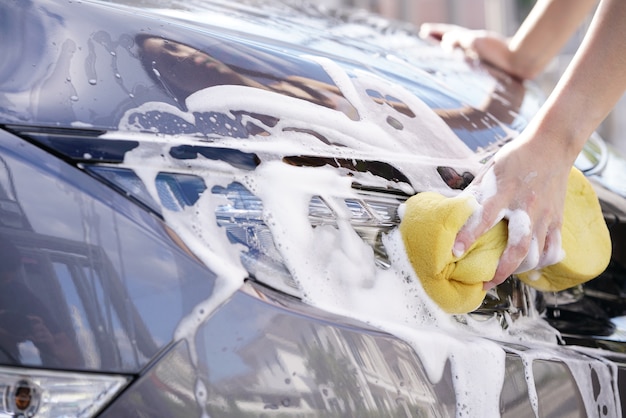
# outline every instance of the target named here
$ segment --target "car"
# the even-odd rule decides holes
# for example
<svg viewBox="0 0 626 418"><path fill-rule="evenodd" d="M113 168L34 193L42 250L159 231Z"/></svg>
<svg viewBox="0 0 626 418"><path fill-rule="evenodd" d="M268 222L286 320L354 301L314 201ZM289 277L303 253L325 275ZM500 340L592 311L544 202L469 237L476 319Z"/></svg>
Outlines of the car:
<svg viewBox="0 0 626 418"><path fill-rule="evenodd" d="M0 8L0 208L0 416L15 417L272 417L276 416L419 417L621 416L626 366L623 317L626 295L623 248L626 217L623 158L595 133L575 163L595 187L613 240L613 256L607 270L589 283L558 293L541 293L512 277L489 293L476 312L447 315L424 292L407 259L397 227L405 200L427 189L452 197L466 187L487 160L526 126L544 100L541 89L455 51L444 51L434 39L421 39L412 25L389 21L370 13L288 1L158 0L4 0Z"/></svg>

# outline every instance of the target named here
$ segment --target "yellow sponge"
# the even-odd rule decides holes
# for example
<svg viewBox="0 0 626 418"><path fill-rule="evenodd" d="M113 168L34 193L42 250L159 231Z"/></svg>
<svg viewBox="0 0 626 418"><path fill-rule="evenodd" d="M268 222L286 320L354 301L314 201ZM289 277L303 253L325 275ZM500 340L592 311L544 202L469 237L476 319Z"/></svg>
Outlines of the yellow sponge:
<svg viewBox="0 0 626 418"><path fill-rule="evenodd" d="M486 294L482 284L492 279L507 241L508 233L506 220L501 221L480 237L459 259L452 254L452 248L457 234L474 210L469 196L445 197L435 192L422 192L408 199L400 228L408 257L427 294L447 313L467 313L479 307ZM529 285L543 291L561 291L589 280L600 274L608 265L611 254L611 238L596 195L590 183L579 170L573 168L570 174L565 204L562 232L562 246L566 256L559 263L537 270L519 274L519 278Z"/></svg>

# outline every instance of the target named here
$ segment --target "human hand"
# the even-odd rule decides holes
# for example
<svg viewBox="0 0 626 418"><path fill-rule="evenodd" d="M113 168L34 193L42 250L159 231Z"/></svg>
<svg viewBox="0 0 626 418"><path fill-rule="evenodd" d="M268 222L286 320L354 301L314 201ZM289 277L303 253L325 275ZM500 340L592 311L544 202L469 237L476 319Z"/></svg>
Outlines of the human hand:
<svg viewBox="0 0 626 418"><path fill-rule="evenodd" d="M511 63L512 59L512 54L508 45L508 39L495 32L483 30L474 30L465 28L457 25L441 23L423 23L420 28L420 36L424 38L431 37L440 40L441 47L447 50L452 50L456 48L461 48L470 58L477 58L487 62L499 68L512 75L519 77Z"/></svg>
<svg viewBox="0 0 626 418"><path fill-rule="evenodd" d="M536 145L537 141L532 142L526 140L530 135L524 131L517 139L504 146L492 159L484 169L463 192L471 194L476 199L477 208L457 235L453 250L455 256L460 256L483 234L504 218L508 221L508 241L493 278L484 285L485 290L500 284L510 275L544 267L559 262L564 256L561 245L561 230L565 196L571 164L554 157L553 153Z"/></svg>

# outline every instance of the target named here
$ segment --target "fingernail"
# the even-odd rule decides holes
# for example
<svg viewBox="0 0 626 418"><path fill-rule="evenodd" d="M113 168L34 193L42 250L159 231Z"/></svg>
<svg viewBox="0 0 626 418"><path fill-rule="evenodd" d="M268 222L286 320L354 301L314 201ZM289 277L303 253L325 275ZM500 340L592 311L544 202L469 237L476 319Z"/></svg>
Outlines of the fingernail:
<svg viewBox="0 0 626 418"><path fill-rule="evenodd" d="M463 243L461 242L455 242L455 243L453 247L453 255L456 257L460 257L464 254L465 250L465 247Z"/></svg>

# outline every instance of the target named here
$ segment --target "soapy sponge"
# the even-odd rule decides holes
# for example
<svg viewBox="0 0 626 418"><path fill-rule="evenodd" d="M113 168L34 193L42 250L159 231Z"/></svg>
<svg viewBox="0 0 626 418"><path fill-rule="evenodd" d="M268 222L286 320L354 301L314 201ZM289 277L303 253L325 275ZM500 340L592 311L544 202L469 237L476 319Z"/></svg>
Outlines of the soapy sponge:
<svg viewBox="0 0 626 418"><path fill-rule="evenodd" d="M407 200L403 217L399 227L409 259L427 294L447 313L466 313L478 308L487 293L483 290L483 283L492 279L507 242L508 233L506 220L501 221L480 237L460 258L452 255L452 247L458 232L473 212L470 196L463 195L447 198L435 192L421 192ZM573 168L570 174L566 196L562 232L562 247L566 255L559 263L536 270L518 274L518 278L531 286L543 291L560 291L587 281L602 273L609 263L611 252L611 238L596 195L591 184L578 169Z"/></svg>

